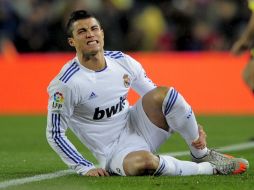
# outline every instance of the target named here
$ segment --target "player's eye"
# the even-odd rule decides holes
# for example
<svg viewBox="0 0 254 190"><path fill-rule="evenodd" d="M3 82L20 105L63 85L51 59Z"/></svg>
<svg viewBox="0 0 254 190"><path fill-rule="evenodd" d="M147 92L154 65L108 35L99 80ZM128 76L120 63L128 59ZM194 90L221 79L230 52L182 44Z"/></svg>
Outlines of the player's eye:
<svg viewBox="0 0 254 190"><path fill-rule="evenodd" d="M87 31L83 29L79 29L81 30L77 30L79 31L76 33L81 34Z"/></svg>
<svg viewBox="0 0 254 190"><path fill-rule="evenodd" d="M80 34L84 33L84 31L79 31L78 34Z"/></svg>
<svg viewBox="0 0 254 190"><path fill-rule="evenodd" d="M93 27L92 26L92 31L96 31L99 30L99 27L97 26Z"/></svg>

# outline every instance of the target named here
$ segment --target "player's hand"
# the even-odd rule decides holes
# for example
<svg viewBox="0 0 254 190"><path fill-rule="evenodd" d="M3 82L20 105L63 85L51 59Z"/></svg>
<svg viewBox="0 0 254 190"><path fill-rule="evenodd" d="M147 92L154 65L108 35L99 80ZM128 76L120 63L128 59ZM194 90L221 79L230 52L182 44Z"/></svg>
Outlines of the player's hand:
<svg viewBox="0 0 254 190"><path fill-rule="evenodd" d="M203 128L199 123L198 126L199 132L199 136L198 140L197 140L194 142L192 142L192 146L193 146L198 149L203 149L205 148L207 144L206 141L206 137L207 137L205 132Z"/></svg>
<svg viewBox="0 0 254 190"><path fill-rule="evenodd" d="M95 168L90 170L84 175L87 176L97 176L95 177L104 176L110 176L108 172L105 170L101 168Z"/></svg>

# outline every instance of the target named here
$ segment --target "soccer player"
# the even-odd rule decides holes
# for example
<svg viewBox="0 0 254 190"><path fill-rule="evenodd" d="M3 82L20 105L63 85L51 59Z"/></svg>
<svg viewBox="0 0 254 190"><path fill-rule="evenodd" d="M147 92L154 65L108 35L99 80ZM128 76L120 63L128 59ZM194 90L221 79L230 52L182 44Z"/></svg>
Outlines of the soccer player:
<svg viewBox="0 0 254 190"><path fill-rule="evenodd" d="M99 22L94 16L83 10L72 12L67 24L68 43L76 49L76 56L65 65L60 72L51 82L48 88L49 97L47 127L47 139L50 145L67 165L81 175L90 176L106 176L113 174L124 176L149 175L201 175L224 174L237 174L245 172L248 167L248 161L240 158L229 158L222 154L209 150L206 146L206 136L204 130L198 126L193 112L190 106L175 88L157 87L146 75L141 65L131 57L119 51L104 51L104 32ZM193 161L182 161L170 156L154 155L156 150L171 134L173 130L179 132L185 140L190 149ZM65 135L67 128L71 129L81 142L85 144L101 164L99 168L95 167L93 163L83 157ZM129 106L127 95L130 88L138 92L141 97L133 107Z"/></svg>
<svg viewBox="0 0 254 190"><path fill-rule="evenodd" d="M234 54L239 55L243 53L244 51L249 50L251 55L249 61L245 67L243 71L243 78L245 82L252 91L254 94L254 42L254 1L252 0L248 0L248 5L252 12L251 18L249 20L248 24L243 33L239 39L239 40L234 43L232 48L231 50Z"/></svg>

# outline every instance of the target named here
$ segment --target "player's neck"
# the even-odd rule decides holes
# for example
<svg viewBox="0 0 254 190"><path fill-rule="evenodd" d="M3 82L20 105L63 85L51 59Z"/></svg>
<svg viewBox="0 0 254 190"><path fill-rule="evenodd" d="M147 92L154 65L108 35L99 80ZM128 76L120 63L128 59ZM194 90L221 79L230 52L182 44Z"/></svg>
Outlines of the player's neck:
<svg viewBox="0 0 254 190"><path fill-rule="evenodd" d="M102 52L98 52L95 54L88 54L90 55L78 53L77 55L80 63L81 64L88 69L95 71L99 71L104 69L106 65L104 57L104 55L103 50Z"/></svg>

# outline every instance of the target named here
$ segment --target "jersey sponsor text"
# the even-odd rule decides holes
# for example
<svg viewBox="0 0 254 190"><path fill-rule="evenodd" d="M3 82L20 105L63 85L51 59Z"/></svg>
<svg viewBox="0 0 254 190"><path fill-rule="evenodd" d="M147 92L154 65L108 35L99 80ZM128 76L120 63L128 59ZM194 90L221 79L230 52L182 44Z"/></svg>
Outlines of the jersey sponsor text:
<svg viewBox="0 0 254 190"><path fill-rule="evenodd" d="M93 118L95 120L99 120L104 118L104 116L108 118L109 118L114 115L118 112L121 112L123 109L125 104L126 96L122 97L120 97L120 100L118 104L117 102L117 104L105 109L106 110L100 109L100 107L95 108L95 112Z"/></svg>

